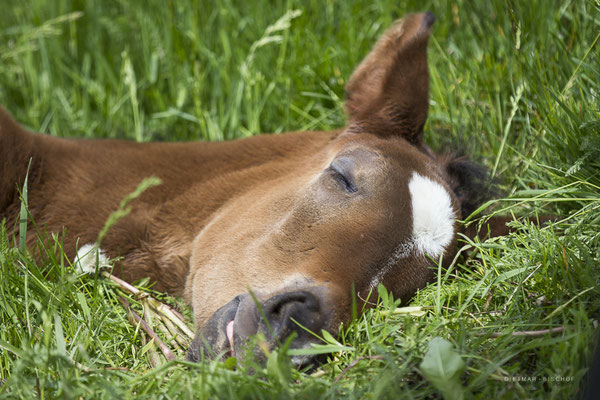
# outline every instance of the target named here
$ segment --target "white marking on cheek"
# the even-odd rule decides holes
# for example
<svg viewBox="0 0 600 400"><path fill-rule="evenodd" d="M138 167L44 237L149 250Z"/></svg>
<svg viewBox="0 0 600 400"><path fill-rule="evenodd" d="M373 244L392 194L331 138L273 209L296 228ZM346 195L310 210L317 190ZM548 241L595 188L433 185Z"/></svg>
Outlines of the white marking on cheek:
<svg viewBox="0 0 600 400"><path fill-rule="evenodd" d="M110 261L103 250L96 248L96 246L92 244L86 244L79 249L74 261L76 268L87 274L96 274L96 263L98 263L98 269L109 268L111 267Z"/></svg>
<svg viewBox="0 0 600 400"><path fill-rule="evenodd" d="M450 196L447 191L443 186L436 182L415 172L414 172L409 183L409 190L411 195L413 218L413 237L414 245L421 254L426 254L436 259L451 241L454 236L454 229L455 215Z"/></svg>
<svg viewBox="0 0 600 400"><path fill-rule="evenodd" d="M371 280L369 286L369 290L374 290L381 281L387 272L396 265L398 261L409 256L412 251L414 247L414 243L412 241L407 243L403 243L396 247L390 257L386 263Z"/></svg>

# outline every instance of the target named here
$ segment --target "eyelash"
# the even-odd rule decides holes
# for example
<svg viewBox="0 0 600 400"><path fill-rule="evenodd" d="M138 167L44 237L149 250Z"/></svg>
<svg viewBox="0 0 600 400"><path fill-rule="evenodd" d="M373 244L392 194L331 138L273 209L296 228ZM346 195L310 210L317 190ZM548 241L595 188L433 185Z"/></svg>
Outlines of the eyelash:
<svg viewBox="0 0 600 400"><path fill-rule="evenodd" d="M344 186L344 187L348 192L353 193L354 193L358 190L354 184L342 173L336 169L332 167L327 168L333 175L334 179Z"/></svg>

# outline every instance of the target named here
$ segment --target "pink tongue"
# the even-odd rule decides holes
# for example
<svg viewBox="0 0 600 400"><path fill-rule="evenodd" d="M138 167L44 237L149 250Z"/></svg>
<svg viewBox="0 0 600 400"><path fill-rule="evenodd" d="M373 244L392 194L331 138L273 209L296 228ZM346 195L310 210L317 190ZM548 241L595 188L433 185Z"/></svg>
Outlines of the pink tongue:
<svg viewBox="0 0 600 400"><path fill-rule="evenodd" d="M230 345L231 353L231 357L235 357L234 345L233 341L234 323L233 319L232 321L231 321L227 324L226 329L226 334Z"/></svg>

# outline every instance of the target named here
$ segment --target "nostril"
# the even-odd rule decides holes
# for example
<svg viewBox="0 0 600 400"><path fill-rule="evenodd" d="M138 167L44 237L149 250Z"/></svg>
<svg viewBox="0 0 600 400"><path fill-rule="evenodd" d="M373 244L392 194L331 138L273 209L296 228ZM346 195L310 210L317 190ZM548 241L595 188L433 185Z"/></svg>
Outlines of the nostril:
<svg viewBox="0 0 600 400"><path fill-rule="evenodd" d="M263 306L266 314L281 314L282 311L290 307L306 307L312 310L318 308L318 301L315 295L306 291L300 291L298 292L291 292L278 295L266 301Z"/></svg>
<svg viewBox="0 0 600 400"><path fill-rule="evenodd" d="M270 332L276 337L282 339L294 331L300 332L299 324L310 330L321 328L320 304L318 298L313 294L307 291L298 291L278 295L266 301L262 306L270 328L274 332Z"/></svg>

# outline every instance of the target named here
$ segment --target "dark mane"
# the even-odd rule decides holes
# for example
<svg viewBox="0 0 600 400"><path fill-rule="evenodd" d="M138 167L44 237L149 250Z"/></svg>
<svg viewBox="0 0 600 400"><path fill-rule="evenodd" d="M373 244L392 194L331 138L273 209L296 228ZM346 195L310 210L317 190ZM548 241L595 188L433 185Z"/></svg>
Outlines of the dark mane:
<svg viewBox="0 0 600 400"><path fill-rule="evenodd" d="M466 218L485 202L499 195L499 191L486 168L472 161L466 156L455 153L451 153L440 156L440 161L445 166L445 170L448 175L447 180L460 203L462 218Z"/></svg>

